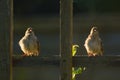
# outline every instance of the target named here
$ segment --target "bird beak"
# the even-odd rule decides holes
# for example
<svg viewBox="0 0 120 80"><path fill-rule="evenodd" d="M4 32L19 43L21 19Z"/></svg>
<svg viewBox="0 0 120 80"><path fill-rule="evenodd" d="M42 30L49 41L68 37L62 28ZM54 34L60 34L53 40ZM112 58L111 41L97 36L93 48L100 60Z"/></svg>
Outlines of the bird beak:
<svg viewBox="0 0 120 80"><path fill-rule="evenodd" d="M94 30L95 33L97 30Z"/></svg>
<svg viewBox="0 0 120 80"><path fill-rule="evenodd" d="M32 29L30 29L29 32L32 32Z"/></svg>
<svg viewBox="0 0 120 80"><path fill-rule="evenodd" d="M32 32L32 29L30 29L30 32Z"/></svg>

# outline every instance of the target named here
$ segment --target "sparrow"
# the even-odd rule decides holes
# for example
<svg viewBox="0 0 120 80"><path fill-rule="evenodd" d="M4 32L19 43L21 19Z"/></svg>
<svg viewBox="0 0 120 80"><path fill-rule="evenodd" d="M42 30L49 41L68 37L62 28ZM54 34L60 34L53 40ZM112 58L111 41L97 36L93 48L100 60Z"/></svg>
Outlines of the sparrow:
<svg viewBox="0 0 120 80"><path fill-rule="evenodd" d="M40 48L39 50L40 45L38 40L34 33L33 29L31 27L27 28L27 29L24 36L20 39L19 44L20 47L24 54L24 56L38 56L40 52Z"/></svg>
<svg viewBox="0 0 120 80"><path fill-rule="evenodd" d="M101 38L99 37L99 33L97 27L92 27L92 28L89 35L88 36L85 41L84 48L85 46L88 56L102 56L103 54L103 47Z"/></svg>

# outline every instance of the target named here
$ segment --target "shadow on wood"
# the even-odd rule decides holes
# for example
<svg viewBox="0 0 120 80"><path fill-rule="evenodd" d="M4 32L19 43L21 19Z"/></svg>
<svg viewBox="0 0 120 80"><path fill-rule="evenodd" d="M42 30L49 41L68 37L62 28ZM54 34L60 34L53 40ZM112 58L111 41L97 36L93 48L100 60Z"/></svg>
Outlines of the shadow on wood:
<svg viewBox="0 0 120 80"><path fill-rule="evenodd" d="M18 55L14 55L13 58L13 67L18 66L25 66L23 67L28 66L41 66L42 64L44 65L48 64L47 65L51 64L49 65L55 65L59 66L60 64L60 58L61 60L60 56L49 56L43 57L39 56L35 57L37 56L33 57L24 57L19 55L18 57ZM74 56L73 59L73 65L74 67L83 66L88 66L89 64L93 65L91 64L96 65L103 65L116 66L120 66L120 56L99 56L95 57L81 56Z"/></svg>

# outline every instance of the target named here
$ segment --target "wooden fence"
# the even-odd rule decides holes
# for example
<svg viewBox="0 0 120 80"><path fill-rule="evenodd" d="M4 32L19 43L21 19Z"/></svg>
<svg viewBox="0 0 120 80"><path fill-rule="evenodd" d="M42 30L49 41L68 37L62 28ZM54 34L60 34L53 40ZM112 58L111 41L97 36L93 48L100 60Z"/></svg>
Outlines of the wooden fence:
<svg viewBox="0 0 120 80"><path fill-rule="evenodd" d="M93 66L95 66L95 64L109 65L116 66L120 66L120 56L108 56L94 57L90 57L90 58L86 56L78 56L72 57L72 53L71 55L72 49L71 51L72 45L72 38L73 22L72 20L73 16L73 0L60 0L60 37L60 54L61 54L60 56L38 57L28 57L16 56L12 56L13 50L12 48L13 44L13 1L11 0L1 0L0 3L0 39L0 75L0 79L5 80L12 80L12 67L16 67L17 66L21 67L22 66L26 67L32 65L37 66L35 65L45 64L49 64L56 65L60 66L60 80L72 80L72 66L76 67L79 66L86 66L86 67L90 64ZM29 63L29 61L32 61L32 63Z"/></svg>
<svg viewBox="0 0 120 80"><path fill-rule="evenodd" d="M13 50L12 48L13 44L12 40L13 42L13 1L11 0L0 0L0 79L5 80L12 80L12 50Z"/></svg>

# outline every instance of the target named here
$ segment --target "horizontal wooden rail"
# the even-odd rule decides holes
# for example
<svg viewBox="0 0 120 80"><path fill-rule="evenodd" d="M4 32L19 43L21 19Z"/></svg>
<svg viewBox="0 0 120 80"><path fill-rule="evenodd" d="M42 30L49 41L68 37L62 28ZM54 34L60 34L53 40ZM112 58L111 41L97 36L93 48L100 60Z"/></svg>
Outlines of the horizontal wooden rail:
<svg viewBox="0 0 120 80"><path fill-rule="evenodd" d="M34 66L47 65L59 65L60 63L60 57L58 56L51 56L47 57L49 56L45 57L46 56L42 57L38 56L33 56L29 57L31 56L28 57L24 56L26 57L21 56L18 56L14 55L13 58L13 66Z"/></svg>
<svg viewBox="0 0 120 80"><path fill-rule="evenodd" d="M28 66L33 66L48 65L54 65L59 66L60 64L60 56L50 56L44 57L40 56L36 57L27 57L19 56L15 55L14 57L13 55L13 67L20 66L25 66L23 67ZM74 67L83 66L88 66L89 64L93 65L91 64L95 65L99 65L97 64L103 65L116 66L120 66L120 56L115 56L109 55L111 56L99 56L95 57L81 56L74 56L73 59L73 65Z"/></svg>
<svg viewBox="0 0 120 80"><path fill-rule="evenodd" d="M111 56L98 56L94 57L82 56L77 56L73 57L73 66L82 66L95 65L103 65L116 66L120 66L120 56L115 56L109 55Z"/></svg>

